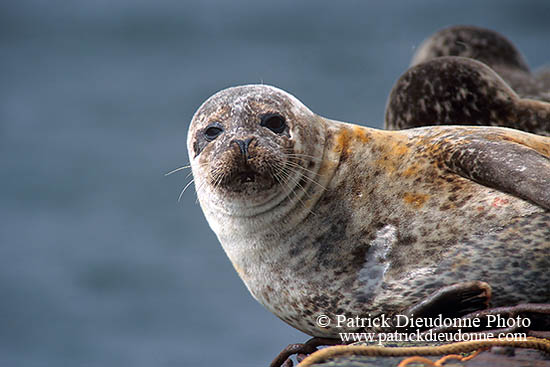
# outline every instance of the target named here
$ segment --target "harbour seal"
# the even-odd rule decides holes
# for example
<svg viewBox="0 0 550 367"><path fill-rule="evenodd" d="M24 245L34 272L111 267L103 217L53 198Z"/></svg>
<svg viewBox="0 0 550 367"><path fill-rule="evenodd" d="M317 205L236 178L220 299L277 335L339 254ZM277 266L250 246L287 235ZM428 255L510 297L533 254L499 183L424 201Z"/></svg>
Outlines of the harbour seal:
<svg viewBox="0 0 550 367"><path fill-rule="evenodd" d="M412 67L405 72L394 85L388 98L385 113L385 128L390 129L402 129L421 126L458 124L464 125L503 126L543 135L550 135L550 104L541 100L522 98L496 73L486 65L479 61L468 58L453 56L435 58Z"/></svg>
<svg viewBox="0 0 550 367"><path fill-rule="evenodd" d="M548 70L543 69L535 73L531 72L525 58L509 39L499 33L492 30L473 26L457 25L440 30L424 41L412 57L411 67L438 57L451 56L459 56L477 60L485 64L501 76L512 89L522 97L550 102L550 84L547 77Z"/></svg>
<svg viewBox="0 0 550 367"><path fill-rule="evenodd" d="M265 85L249 85L222 90L205 101L194 115L188 131L187 147L199 202L206 218L236 270L255 299L280 318L305 333L320 337L337 337L340 332L366 330L361 325L336 325L337 314L352 317L387 315L413 311L425 315L450 314L479 300L486 301L493 290L492 305L550 301L550 138L504 128L439 126L397 131L384 131L326 119L313 113L295 97L277 88ZM326 315L331 323L317 323L319 315Z"/></svg>
<svg viewBox="0 0 550 367"><path fill-rule="evenodd" d="M523 56L510 41L500 34L491 30L470 26L454 26L439 31L423 42L413 57L411 66L396 82L388 98L385 116L385 128L390 129L402 129L421 126L453 124L505 126L543 135L550 135L550 72L546 70L532 74Z"/></svg>

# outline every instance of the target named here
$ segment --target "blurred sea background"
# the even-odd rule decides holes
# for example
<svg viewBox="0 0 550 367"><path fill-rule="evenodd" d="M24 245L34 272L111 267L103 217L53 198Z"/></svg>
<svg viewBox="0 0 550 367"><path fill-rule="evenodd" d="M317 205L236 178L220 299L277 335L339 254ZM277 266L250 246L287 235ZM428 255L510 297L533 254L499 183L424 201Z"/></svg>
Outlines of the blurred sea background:
<svg viewBox="0 0 550 367"><path fill-rule="evenodd" d="M308 336L293 329L262 308L248 293L204 219L192 187L177 201L181 189L190 181L185 170L167 177L163 174L187 163L186 130L195 110L208 96L225 87L250 83L273 84L293 93L314 111L330 118L382 128L385 101L396 79L405 71L417 46L439 28L457 24L472 24L497 30L513 41L534 69L550 62L550 1L473 0L359 1L282 0L274 2L238 1L12 0L0 4L0 158L2 175L0 183L0 366L146 367L157 366L266 366L286 344L308 340Z"/></svg>

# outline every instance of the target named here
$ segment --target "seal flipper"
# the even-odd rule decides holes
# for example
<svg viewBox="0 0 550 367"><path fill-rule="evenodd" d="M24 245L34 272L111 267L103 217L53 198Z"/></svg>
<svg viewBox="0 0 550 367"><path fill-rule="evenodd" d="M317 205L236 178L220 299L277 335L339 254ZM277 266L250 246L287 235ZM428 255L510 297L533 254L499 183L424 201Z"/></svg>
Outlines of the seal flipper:
<svg viewBox="0 0 550 367"><path fill-rule="evenodd" d="M550 209L550 158L529 147L518 142L506 140L501 136L468 140L462 144L451 147L445 160L448 167L456 173L464 177L475 181L486 186L500 190L530 201L546 209ZM550 149L550 143L547 148Z"/></svg>
<svg viewBox="0 0 550 367"><path fill-rule="evenodd" d="M444 287L435 292L419 303L411 307L402 313L404 315L425 318L434 318L441 314L448 318L459 317L477 311L488 308L491 295L491 288L488 283L481 281L473 281L458 283Z"/></svg>

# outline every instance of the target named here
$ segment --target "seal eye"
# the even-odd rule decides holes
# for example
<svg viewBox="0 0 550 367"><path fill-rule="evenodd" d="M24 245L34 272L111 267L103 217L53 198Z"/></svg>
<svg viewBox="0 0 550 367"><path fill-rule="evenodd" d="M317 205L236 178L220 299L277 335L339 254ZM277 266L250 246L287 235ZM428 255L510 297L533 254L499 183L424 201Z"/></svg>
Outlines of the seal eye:
<svg viewBox="0 0 550 367"><path fill-rule="evenodd" d="M211 141L218 137L223 131L223 129L219 124L215 123L213 123L208 126L204 131L204 135L206 139L206 140Z"/></svg>
<svg viewBox="0 0 550 367"><path fill-rule="evenodd" d="M284 117L276 113L271 114L266 114L261 116L261 121L260 125L266 127L272 131L277 134L281 134L285 130L286 126L286 122Z"/></svg>

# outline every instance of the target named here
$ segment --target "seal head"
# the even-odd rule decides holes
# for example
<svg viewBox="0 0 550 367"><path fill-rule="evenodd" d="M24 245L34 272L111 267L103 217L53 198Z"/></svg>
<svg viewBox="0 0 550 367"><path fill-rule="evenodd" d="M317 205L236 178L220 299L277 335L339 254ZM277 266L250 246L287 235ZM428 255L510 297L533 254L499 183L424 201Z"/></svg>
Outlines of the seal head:
<svg viewBox="0 0 550 367"><path fill-rule="evenodd" d="M188 150L193 162L193 174L199 189L208 191L217 209L232 213L236 207L251 214L258 210L266 210L265 205L277 205L277 199L295 193L296 188L304 185L303 180L308 180L308 171L317 163L310 158L315 156L317 147L322 144L323 128L322 123L306 128L298 121L312 119L315 115L297 99L285 92L274 87L262 85L253 85L230 88L217 93L206 101L195 114L188 132ZM301 144L301 141L318 140L318 144Z"/></svg>
<svg viewBox="0 0 550 367"><path fill-rule="evenodd" d="M459 56L478 60L492 68L500 66L504 66L528 72L530 72L524 57L517 49L510 40L497 32L491 30L473 26L464 26L460 25L446 28L439 31L423 42L413 57L411 64L413 66L431 59L444 56Z"/></svg>
<svg viewBox="0 0 550 367"><path fill-rule="evenodd" d="M532 74L524 57L511 41L499 33L488 29L472 26L457 25L440 30L423 42L413 57L411 67L440 57L455 56L473 59L483 63L496 72L520 97L550 102L550 84L547 76L549 71L545 69Z"/></svg>

